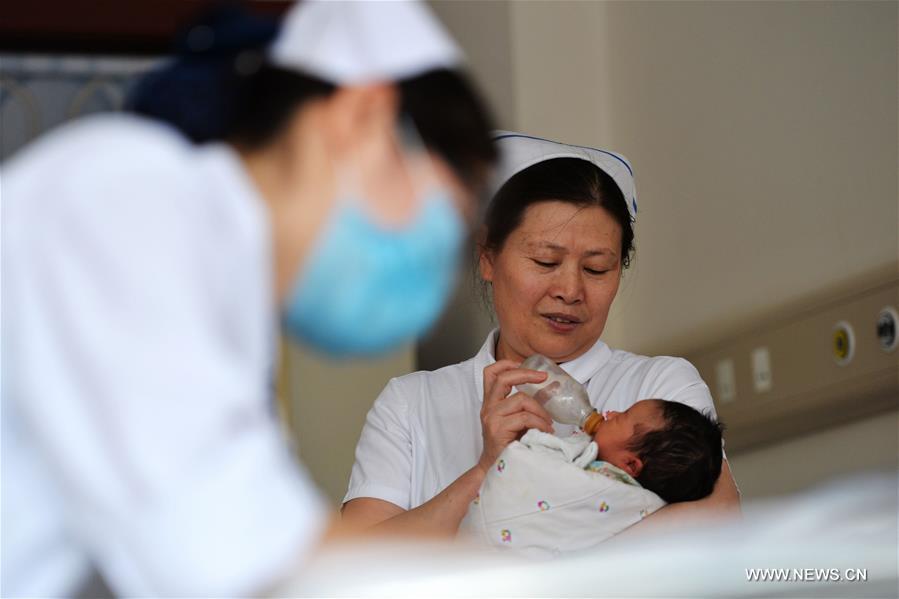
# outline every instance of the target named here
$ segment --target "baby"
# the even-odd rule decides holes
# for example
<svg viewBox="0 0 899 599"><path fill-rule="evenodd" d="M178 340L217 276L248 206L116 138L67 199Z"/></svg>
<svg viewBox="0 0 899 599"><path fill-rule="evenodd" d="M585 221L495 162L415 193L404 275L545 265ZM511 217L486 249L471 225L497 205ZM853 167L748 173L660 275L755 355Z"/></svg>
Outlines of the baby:
<svg viewBox="0 0 899 599"><path fill-rule="evenodd" d="M536 557L549 557L594 546L620 532L667 503L700 499L710 494L721 470L722 425L685 404L654 399L638 401L625 412L605 412L592 438L581 432L563 439L535 430L528 431L519 442L514 442L505 449L487 476L460 527L460 535L477 539L493 547L513 550Z"/></svg>
<svg viewBox="0 0 899 599"><path fill-rule="evenodd" d="M720 473L722 462L722 425L691 407L684 404L656 399L640 400L624 412L605 412L592 438L597 446L597 458L622 470L635 479L644 488L653 492L667 503L697 500L709 495Z"/></svg>

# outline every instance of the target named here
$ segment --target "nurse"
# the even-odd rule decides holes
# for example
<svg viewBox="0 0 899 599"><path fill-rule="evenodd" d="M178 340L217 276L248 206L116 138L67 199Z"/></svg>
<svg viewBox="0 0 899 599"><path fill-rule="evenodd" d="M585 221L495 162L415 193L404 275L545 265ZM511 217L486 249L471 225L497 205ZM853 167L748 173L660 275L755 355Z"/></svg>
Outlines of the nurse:
<svg viewBox="0 0 899 599"><path fill-rule="evenodd" d="M4 166L3 178L2 575L4 597L72 595L95 570L115 593L128 596L231 596L264 591L293 572L328 533L330 513L308 477L292 463L270 411L269 393L278 319L299 339L334 356L380 353L415 338L435 319L450 288L473 197L494 157L485 110L458 70L460 53L422 5L414 3L304 2L288 12L280 30L223 14L189 31L173 64L141 85L135 110L158 119L126 115L95 117L66 126L36 142Z"/></svg>
<svg viewBox="0 0 899 599"><path fill-rule="evenodd" d="M642 398L664 398L715 414L710 391L690 362L679 358L642 356L608 347L600 338L621 279L632 258L637 203L632 171L625 158L613 152L564 144L515 133L501 133L495 138L502 156L498 189L488 209L479 248L480 277L489 285L499 327L488 335L480 351L467 361L432 372L419 372L391 380L370 410L356 452L356 458L342 512L346 522L453 535L486 475L505 446L531 427L565 436L573 430L555 422L532 397L514 392L513 386L543 380L544 374L519 368L520 362L533 353L544 353L586 387L592 404L598 411L623 411ZM726 460L713 494L704 500L668 506L647 519L646 523L739 509L739 496Z"/></svg>

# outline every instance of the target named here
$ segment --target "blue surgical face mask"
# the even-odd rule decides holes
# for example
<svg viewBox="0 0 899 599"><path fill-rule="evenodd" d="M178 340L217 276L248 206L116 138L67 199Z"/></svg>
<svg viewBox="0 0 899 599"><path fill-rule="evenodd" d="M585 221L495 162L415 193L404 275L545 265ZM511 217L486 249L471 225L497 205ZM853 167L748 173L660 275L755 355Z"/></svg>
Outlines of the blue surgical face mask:
<svg viewBox="0 0 899 599"><path fill-rule="evenodd" d="M338 200L335 210L300 272L284 306L284 322L289 333L316 348L335 356L369 355L390 350L423 334L439 316L454 286L465 227L448 193L434 190L423 198L418 213L409 224L400 229L386 229L371 220L358 201L351 199Z"/></svg>

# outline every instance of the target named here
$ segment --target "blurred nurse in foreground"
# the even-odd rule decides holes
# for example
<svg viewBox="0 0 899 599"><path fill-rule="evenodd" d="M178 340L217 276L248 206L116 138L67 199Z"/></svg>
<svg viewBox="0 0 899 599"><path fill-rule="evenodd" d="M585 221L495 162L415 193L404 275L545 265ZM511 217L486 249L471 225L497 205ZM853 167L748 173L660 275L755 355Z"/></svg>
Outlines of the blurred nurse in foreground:
<svg viewBox="0 0 899 599"><path fill-rule="evenodd" d="M279 320L295 337L334 357L383 353L422 334L440 312L450 290L476 194L494 158L486 112L459 70L459 52L422 5L410 2L304 3L289 10L280 28L224 10L185 34L174 62L139 85L132 114L79 120L35 142L3 167L2 579L4 596L70 596L95 570L116 594L136 596L212 596L261 592L290 574L326 535L332 518L308 477L291 462L267 404Z"/></svg>

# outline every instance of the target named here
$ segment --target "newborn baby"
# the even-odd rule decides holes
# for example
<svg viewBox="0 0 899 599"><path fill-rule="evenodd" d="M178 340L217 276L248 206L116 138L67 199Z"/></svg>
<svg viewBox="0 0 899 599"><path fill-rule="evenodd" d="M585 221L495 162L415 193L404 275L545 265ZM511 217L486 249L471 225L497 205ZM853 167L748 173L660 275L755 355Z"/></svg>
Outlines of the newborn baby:
<svg viewBox="0 0 899 599"><path fill-rule="evenodd" d="M594 546L627 528L666 503L695 500L710 494L721 469L722 426L686 404L650 399L637 402L626 411L605 413L592 438L581 432L563 439L533 429L506 448L488 474L460 527L460 536L470 537L497 548L510 549L536 557L549 557Z"/></svg>

